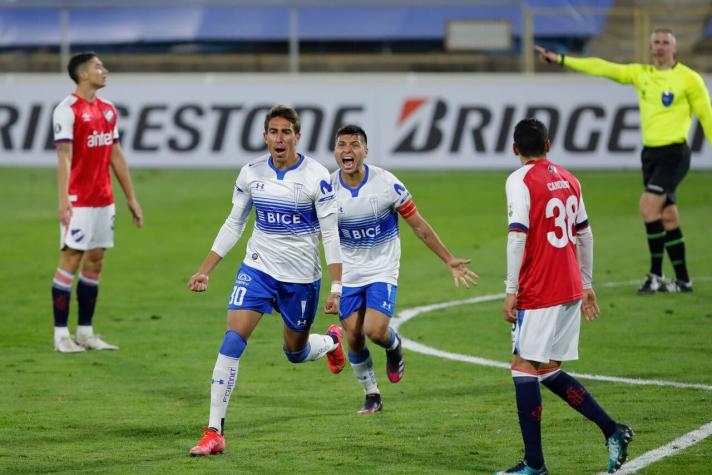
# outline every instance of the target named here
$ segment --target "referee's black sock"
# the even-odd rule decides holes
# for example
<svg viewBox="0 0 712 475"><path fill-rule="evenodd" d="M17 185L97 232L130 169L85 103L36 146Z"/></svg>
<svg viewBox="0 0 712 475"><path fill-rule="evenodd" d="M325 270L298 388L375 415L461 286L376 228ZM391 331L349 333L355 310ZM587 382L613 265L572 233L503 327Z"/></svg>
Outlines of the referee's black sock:
<svg viewBox="0 0 712 475"><path fill-rule="evenodd" d="M674 268L677 279L685 282L689 282L689 277L686 264L685 255L685 246L683 236L679 227L672 230L667 230L665 238L665 247L667 250L668 255Z"/></svg>
<svg viewBox="0 0 712 475"><path fill-rule="evenodd" d="M651 257L650 273L655 275L662 276L662 262L664 254L664 250L666 239L666 233L663 224L662 219L658 219L658 220L646 223L645 224L649 249Z"/></svg>

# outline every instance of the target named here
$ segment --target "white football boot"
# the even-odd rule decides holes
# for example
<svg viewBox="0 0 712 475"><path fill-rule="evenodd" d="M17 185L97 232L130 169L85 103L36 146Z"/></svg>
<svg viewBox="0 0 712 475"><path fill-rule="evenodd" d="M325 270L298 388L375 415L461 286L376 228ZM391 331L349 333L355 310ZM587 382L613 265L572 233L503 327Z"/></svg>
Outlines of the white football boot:
<svg viewBox="0 0 712 475"><path fill-rule="evenodd" d="M83 349L98 350L119 350L118 346L110 344L101 339L98 335L93 335L86 338L81 338L77 337L77 344L81 346Z"/></svg>
<svg viewBox="0 0 712 475"><path fill-rule="evenodd" d="M63 353L68 353L85 352L85 347L78 345L68 336L65 335L55 339L54 346L55 351Z"/></svg>

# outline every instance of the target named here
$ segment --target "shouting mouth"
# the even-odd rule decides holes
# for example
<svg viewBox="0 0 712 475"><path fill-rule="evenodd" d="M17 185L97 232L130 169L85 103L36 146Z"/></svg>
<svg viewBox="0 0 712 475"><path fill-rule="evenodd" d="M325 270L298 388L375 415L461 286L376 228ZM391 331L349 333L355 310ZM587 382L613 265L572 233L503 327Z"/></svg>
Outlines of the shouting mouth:
<svg viewBox="0 0 712 475"><path fill-rule="evenodd" d="M346 155L341 158L342 163L342 167L344 171L352 171L355 167L355 160L353 156L349 155Z"/></svg>

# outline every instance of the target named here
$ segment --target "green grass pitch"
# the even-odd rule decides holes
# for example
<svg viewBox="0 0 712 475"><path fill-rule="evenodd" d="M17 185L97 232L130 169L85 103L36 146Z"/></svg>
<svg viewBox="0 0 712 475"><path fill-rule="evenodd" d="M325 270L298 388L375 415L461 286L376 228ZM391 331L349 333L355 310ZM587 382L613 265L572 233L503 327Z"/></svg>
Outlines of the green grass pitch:
<svg viewBox="0 0 712 475"><path fill-rule="evenodd" d="M3 277L0 294L0 473L181 473L199 474L256 473L393 474L488 473L515 464L522 452L510 372L405 351L407 376L397 386L386 381L384 352L371 344L385 410L368 418L355 414L364 397L349 368L336 377L328 372L324 361L300 365L288 364L281 349L281 321L278 315L264 316L245 351L226 423L227 450L223 456L196 459L187 456L207 422L210 375L224 330L225 306L236 268L244 256L244 237L211 277L208 293L189 293L185 284L205 256L228 211L236 170L134 170L133 178L147 220L144 230L134 228L117 185L116 248L107 253L95 323L98 332L121 347L120 351L66 355L53 353L50 283L58 258L55 173L50 169L0 169L1 211L0 256ZM603 313L599 321L582 323L580 361L564 366L574 372L712 385L712 250L712 173L691 172L677 192L695 293L637 297L634 284L596 288ZM444 266L401 224L403 252L397 309L502 292L505 267L506 216L503 172L399 172L420 209L455 255L471 258L481 284L473 290L455 289ZM595 238L595 283L640 281L649 266L643 228L637 209L641 187L639 172L586 172L579 173ZM632 426L638 435L630 450L632 459L712 421L712 391L633 385L587 380L583 383L613 417ZM510 358L510 328L502 319L499 300L423 314L400 327L405 337L439 349L507 362ZM555 474L597 473L606 467L607 454L600 431L544 389L543 442L548 468ZM644 474L711 473L712 437L639 471ZM313 330L323 332L336 318L319 314ZM72 302L70 326L76 325L76 301Z"/></svg>

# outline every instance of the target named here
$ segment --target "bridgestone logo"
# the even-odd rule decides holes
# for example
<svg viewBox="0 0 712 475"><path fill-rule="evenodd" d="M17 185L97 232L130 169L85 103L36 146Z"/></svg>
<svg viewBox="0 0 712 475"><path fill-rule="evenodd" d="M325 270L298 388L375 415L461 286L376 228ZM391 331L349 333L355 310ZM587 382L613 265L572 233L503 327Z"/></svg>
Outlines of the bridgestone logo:
<svg viewBox="0 0 712 475"><path fill-rule="evenodd" d="M95 147L111 145L113 144L113 139L111 133L106 133L102 134L95 132L88 136L88 144L87 142L88 147Z"/></svg>

